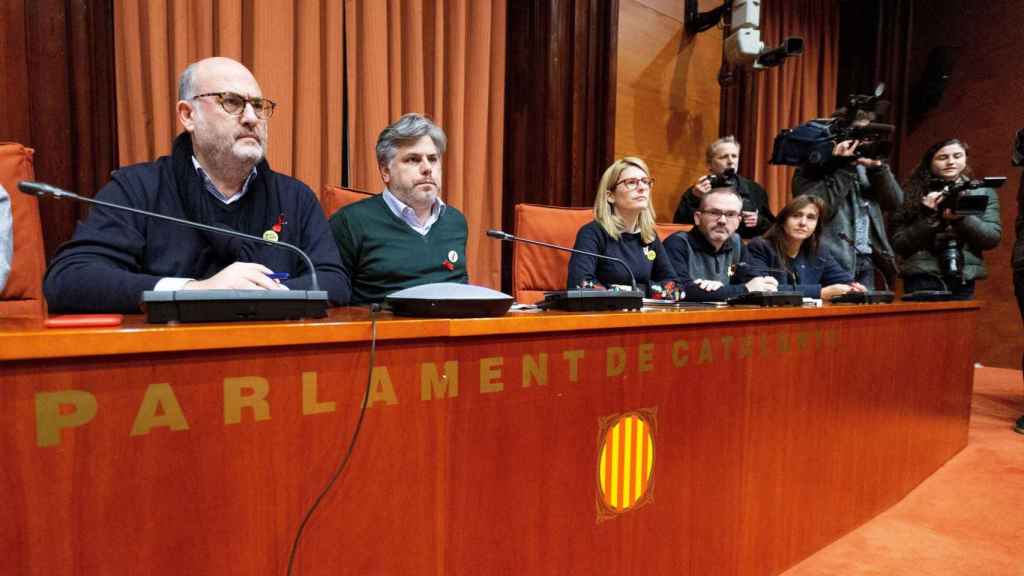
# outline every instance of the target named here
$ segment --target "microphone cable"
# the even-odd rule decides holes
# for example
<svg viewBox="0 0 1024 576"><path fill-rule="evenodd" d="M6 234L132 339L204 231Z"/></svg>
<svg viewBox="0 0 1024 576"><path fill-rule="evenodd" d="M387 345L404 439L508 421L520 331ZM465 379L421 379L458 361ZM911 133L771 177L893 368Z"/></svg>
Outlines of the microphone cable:
<svg viewBox="0 0 1024 576"><path fill-rule="evenodd" d="M372 371L375 364L376 332L377 313L381 310L380 304L375 303L370 305L371 337L371 342L367 380L359 415L345 454L328 481L304 515L301 521L290 549L286 575L291 576L299 545L305 528L322 501L330 491L346 467L354 451L355 446L364 421L372 379Z"/></svg>

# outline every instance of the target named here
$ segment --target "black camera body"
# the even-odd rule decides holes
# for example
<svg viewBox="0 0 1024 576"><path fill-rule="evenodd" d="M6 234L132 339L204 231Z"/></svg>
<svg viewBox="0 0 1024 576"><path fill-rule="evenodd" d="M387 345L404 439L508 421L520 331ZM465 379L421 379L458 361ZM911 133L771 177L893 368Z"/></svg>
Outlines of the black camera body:
<svg viewBox="0 0 1024 576"><path fill-rule="evenodd" d="M736 170L729 168L724 171L720 174L715 174L713 173L708 175L708 180L712 189L730 187L736 187L737 183Z"/></svg>
<svg viewBox="0 0 1024 576"><path fill-rule="evenodd" d="M885 87L880 83L872 95L850 95L847 101L847 105L840 109L830 118L816 119L791 129L783 129L775 138L770 164L797 166L821 166L833 158L832 151L836 143L851 140L859 141L854 158L887 159L893 146L889 138L896 128L890 124L875 123L874 120L885 115L890 103L880 99Z"/></svg>
<svg viewBox="0 0 1024 576"><path fill-rule="evenodd" d="M930 186L931 191L942 191L942 196L936 206L936 211L942 214L948 209L953 215L960 216L974 215L979 216L983 215L987 207L989 199L986 194L975 192L980 188L1000 188L1006 181L1007 177L985 177L980 179L968 180L957 184L951 185L942 181L933 181Z"/></svg>
<svg viewBox="0 0 1024 576"><path fill-rule="evenodd" d="M929 188L933 191L942 191L942 196L936 206L936 211L941 215L948 209L954 216L982 216L987 208L989 199L986 194L975 192L980 188L1000 188L1006 181L1007 177L985 177L952 184L938 180L931 181ZM934 252L937 256L940 273L946 277L955 277L963 281L963 246L954 229L947 222L937 234L934 245Z"/></svg>

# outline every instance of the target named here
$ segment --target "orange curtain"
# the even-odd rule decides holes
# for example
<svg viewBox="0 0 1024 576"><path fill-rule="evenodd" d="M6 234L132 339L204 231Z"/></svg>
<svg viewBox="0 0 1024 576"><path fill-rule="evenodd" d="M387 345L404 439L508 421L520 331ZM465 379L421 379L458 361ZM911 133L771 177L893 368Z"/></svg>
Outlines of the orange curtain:
<svg viewBox="0 0 1024 576"><path fill-rule="evenodd" d="M443 200L465 213L469 224L468 254L471 283L500 288L500 243L484 236L487 229L501 227L506 1L502 0L345 0L349 133L352 156L350 186L373 191L382 190L374 149L379 131L406 112L425 113L447 132L448 147L444 160Z"/></svg>
<svg viewBox="0 0 1024 576"><path fill-rule="evenodd" d="M210 56L227 56L240 61L253 71L265 95L279 103L270 124L268 160L274 170L294 176L317 191L325 183L340 183L342 170L343 105L342 6L337 0L281 0L254 2L242 0L114 0L119 158L120 165L149 161L169 153L172 139L180 130L175 114L178 76L189 63Z"/></svg>
<svg viewBox="0 0 1024 576"><path fill-rule="evenodd" d="M763 184L768 194L773 211L778 212L791 197L791 181L794 168L769 165L774 137L784 128L790 128L817 117L829 116L836 107L836 92L838 57L839 5L835 0L800 0L795 2L778 2L764 3L761 18L762 39L768 47L778 46L785 37L802 36L805 42L803 55L789 59L780 67L755 73L755 83L746 118L757 119L745 129L744 141L752 143L747 154L754 153L752 178Z"/></svg>

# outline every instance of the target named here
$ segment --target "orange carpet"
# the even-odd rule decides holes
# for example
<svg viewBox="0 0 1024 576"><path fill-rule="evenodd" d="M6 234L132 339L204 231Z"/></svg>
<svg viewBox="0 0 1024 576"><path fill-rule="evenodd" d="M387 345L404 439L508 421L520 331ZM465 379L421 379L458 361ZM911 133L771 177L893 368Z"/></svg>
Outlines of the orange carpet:
<svg viewBox="0 0 1024 576"><path fill-rule="evenodd" d="M854 575L903 576L1024 576L1024 435L1012 431L1015 420L1024 413L1024 387L1020 370L977 368L975 375L968 446L892 508L785 572L782 576L849 576Z"/></svg>

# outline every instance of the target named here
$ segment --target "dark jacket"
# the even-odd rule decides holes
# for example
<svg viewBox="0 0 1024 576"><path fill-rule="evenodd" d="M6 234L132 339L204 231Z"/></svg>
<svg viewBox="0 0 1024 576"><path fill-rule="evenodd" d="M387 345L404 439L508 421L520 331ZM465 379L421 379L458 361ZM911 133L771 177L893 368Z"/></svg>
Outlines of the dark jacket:
<svg viewBox="0 0 1024 576"><path fill-rule="evenodd" d="M842 268L831 255L821 249L817 255L808 254L804 249L788 262L789 274L782 273L786 268L771 242L763 238L757 238L748 243L743 261L747 266L741 268L740 280L748 280L756 276L772 276L778 281L780 290L794 289L802 293L807 298L821 298L821 287L836 284L847 284L854 281L853 274Z"/></svg>
<svg viewBox="0 0 1024 576"><path fill-rule="evenodd" d="M734 267L743 257L744 249L739 236L735 234L717 251L697 227L688 232L678 232L668 237L665 242L665 249L678 275L687 300L700 301L723 301L749 292L745 285L737 283L739 279L733 275ZM698 279L710 280L722 282L723 286L717 290L707 291L695 284Z"/></svg>
<svg viewBox="0 0 1024 576"><path fill-rule="evenodd" d="M671 281L677 282L677 273L670 261L660 240L656 235L652 243L644 244L639 233L622 233L619 240L613 239L597 221L591 221L579 230L573 248L621 259L626 263L641 289L649 288L650 284ZM609 287L614 284L630 286L630 278L627 272L621 265L611 261L574 253L569 261L567 285L568 289L574 289L589 281Z"/></svg>
<svg viewBox="0 0 1024 576"><path fill-rule="evenodd" d="M292 277L283 283L293 289L309 289L311 276L301 257L288 250L210 232L204 232L173 223L104 207L94 207L78 226L71 240L62 246L48 268L44 283L44 292L51 311L139 313L141 292L153 289L162 277L207 279L235 261L258 262L276 272L287 272ZM191 148L180 150L184 133L175 143L174 157L188 156L178 161L167 155L154 162L120 168L96 196L101 200L261 236L281 220L279 240L297 246L308 254L316 270L320 286L336 306L349 303L350 283L315 195L306 185L292 178L273 172L263 160L244 198L225 206L203 189L201 180L191 163ZM182 187L177 184L184 179L188 183Z"/></svg>
<svg viewBox="0 0 1024 576"><path fill-rule="evenodd" d="M821 197L828 203L829 209L823 220L825 227L821 245L843 268L854 274L856 270L854 203L863 199L867 204L867 212L870 222L870 239L875 267L882 272L889 284L893 282L897 273L895 256L886 231L883 211L895 211L903 204L903 192L887 165L865 169L863 179L855 166L838 160L820 169L797 168L793 178L793 195L809 194Z"/></svg>
<svg viewBox="0 0 1024 576"><path fill-rule="evenodd" d="M922 274L941 275L939 259L941 248L936 245L937 236L944 228L946 223L936 211L924 206L917 200L908 202L890 218L889 225L893 247L902 259L900 268L903 276ZM985 278L987 274L981 252L997 247L1001 237L1001 224L998 194L992 188L979 188L974 194L985 194L988 198L987 208L982 216L965 216L961 219L950 221L950 229L963 248L963 260L964 278L968 280Z"/></svg>
<svg viewBox="0 0 1024 576"><path fill-rule="evenodd" d="M766 191L761 185L754 181L737 174L737 184L736 189L743 201L743 211L758 211L758 225L752 228L741 223L738 233L743 239L749 239L762 235L771 225L776 220L770 208ZM694 224L694 212L699 208L700 198L694 193L694 187L689 187L681 198L672 222L679 224Z"/></svg>

